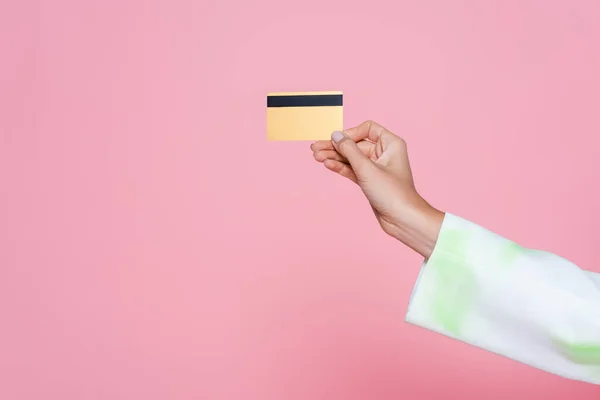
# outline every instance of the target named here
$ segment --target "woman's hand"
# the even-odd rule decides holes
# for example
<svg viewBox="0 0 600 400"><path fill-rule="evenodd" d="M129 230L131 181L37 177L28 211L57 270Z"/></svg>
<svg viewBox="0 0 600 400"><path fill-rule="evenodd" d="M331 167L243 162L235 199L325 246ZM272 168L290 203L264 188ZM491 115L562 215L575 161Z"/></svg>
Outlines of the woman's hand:
<svg viewBox="0 0 600 400"><path fill-rule="evenodd" d="M316 160L323 163L325 167L358 184L370 203L383 230L422 255L427 259L433 250L444 218L444 213L435 209L426 202L416 191L411 170L405 141L373 121L367 121L344 132L333 132L331 141L318 141L311 145Z"/></svg>

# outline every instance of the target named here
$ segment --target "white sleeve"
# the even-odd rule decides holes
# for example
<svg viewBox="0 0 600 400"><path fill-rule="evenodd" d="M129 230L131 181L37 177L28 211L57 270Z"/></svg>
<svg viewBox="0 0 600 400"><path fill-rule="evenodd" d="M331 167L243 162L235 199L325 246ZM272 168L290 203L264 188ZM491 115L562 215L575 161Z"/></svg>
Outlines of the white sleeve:
<svg viewBox="0 0 600 400"><path fill-rule="evenodd" d="M423 265L411 297L405 321L563 377L592 383L600 384L600 274L582 270L568 260L547 252L525 248L460 217L447 213L444 219L438 240L431 256Z"/></svg>
<svg viewBox="0 0 600 400"><path fill-rule="evenodd" d="M585 271L588 275L595 283L599 290L600 290L600 273L591 272L589 271Z"/></svg>

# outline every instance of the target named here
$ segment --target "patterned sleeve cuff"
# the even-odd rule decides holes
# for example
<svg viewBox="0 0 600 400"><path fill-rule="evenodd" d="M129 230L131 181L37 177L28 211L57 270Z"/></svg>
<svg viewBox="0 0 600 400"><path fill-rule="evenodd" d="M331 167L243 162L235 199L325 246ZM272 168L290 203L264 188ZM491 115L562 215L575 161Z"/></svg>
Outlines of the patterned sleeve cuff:
<svg viewBox="0 0 600 400"><path fill-rule="evenodd" d="M563 258L546 252L523 248L515 243L460 217L447 213L435 248L429 260L423 264L409 304L405 321L546 371L569 378L600 384L600 290L590 275Z"/></svg>

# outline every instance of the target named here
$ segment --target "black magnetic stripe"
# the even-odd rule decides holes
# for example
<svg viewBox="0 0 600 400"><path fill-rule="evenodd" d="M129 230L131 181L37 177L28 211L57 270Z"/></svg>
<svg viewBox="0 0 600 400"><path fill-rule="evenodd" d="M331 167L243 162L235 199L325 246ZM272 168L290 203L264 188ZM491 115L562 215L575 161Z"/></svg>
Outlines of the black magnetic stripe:
<svg viewBox="0 0 600 400"><path fill-rule="evenodd" d="M331 94L329 95L307 95L275 96L267 96L267 107L308 107L331 106L343 106L343 95L339 94Z"/></svg>

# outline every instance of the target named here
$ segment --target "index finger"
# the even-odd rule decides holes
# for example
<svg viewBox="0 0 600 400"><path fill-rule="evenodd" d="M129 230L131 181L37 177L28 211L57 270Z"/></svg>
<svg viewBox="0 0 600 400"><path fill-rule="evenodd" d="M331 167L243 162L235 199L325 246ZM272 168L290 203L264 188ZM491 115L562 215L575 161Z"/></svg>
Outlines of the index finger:
<svg viewBox="0 0 600 400"><path fill-rule="evenodd" d="M344 130L349 137L355 142L359 142L363 140L368 140L374 143L385 133L389 131L379 124L371 120L368 120L355 127ZM335 149L331 140L320 140L311 144L311 149L314 151L331 150Z"/></svg>
<svg viewBox="0 0 600 400"><path fill-rule="evenodd" d="M372 120L368 120L355 127L351 128L345 130L346 134L356 142L358 141L367 139L372 142L377 142L381 135L388 131L387 129Z"/></svg>
<svg viewBox="0 0 600 400"><path fill-rule="evenodd" d="M335 149L331 140L322 140L312 143L310 147L312 151L315 152L326 150L333 150Z"/></svg>

